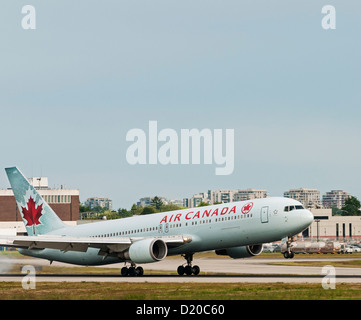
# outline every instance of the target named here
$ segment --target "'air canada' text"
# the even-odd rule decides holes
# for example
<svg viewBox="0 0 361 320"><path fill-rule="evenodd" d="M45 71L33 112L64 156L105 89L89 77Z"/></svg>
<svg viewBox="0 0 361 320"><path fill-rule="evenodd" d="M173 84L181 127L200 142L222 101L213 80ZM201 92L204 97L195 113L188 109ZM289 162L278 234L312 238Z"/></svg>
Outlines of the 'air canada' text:
<svg viewBox="0 0 361 320"><path fill-rule="evenodd" d="M214 209L210 208L199 210L190 211L186 213L177 213L171 215L169 214L165 215L160 222L160 223L164 222L166 223L180 221L183 215L185 220L189 220L199 218L203 218L215 216L219 216L218 215L222 216L226 214L236 213L236 205L231 208L227 207L223 207Z"/></svg>

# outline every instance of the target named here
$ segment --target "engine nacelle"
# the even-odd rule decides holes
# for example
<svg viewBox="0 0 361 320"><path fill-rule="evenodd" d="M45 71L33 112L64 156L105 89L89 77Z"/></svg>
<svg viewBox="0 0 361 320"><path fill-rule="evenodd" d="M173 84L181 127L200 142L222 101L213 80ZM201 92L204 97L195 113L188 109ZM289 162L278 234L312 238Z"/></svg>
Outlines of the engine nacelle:
<svg viewBox="0 0 361 320"><path fill-rule="evenodd" d="M163 260L167 255L168 250L166 244L163 240L154 238L148 238L134 242L124 254L124 258L127 260L131 260L135 263L143 264L141 263L149 263Z"/></svg>
<svg viewBox="0 0 361 320"><path fill-rule="evenodd" d="M217 250L215 251L217 255L227 255L235 259L241 258L245 258L259 255L263 250L263 244L255 244L257 245L244 246L236 247L225 249Z"/></svg>

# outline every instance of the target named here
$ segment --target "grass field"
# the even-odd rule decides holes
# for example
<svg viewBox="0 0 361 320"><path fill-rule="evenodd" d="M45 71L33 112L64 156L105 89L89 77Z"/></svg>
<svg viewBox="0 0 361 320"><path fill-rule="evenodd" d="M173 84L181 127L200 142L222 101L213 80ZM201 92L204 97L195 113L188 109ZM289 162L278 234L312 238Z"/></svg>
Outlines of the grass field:
<svg viewBox="0 0 361 320"><path fill-rule="evenodd" d="M99 300L111 300L115 299L128 300L306 300L344 300L361 299L361 284L338 284L335 290L326 290L322 288L321 284L292 284L276 283L266 284L244 283L240 284L208 283L114 283L84 282L78 283L66 282L58 283L42 282L36 283L36 289L32 290L24 290L20 282L0 282L0 295L1 299L49 300L72 300L76 299Z"/></svg>
<svg viewBox="0 0 361 320"><path fill-rule="evenodd" d="M348 260L334 259L336 260L318 261L311 260L305 261L299 261L295 260L293 261L271 262L267 264L274 265L278 265L297 266L303 266L322 267L327 265L331 265L334 267L345 267L360 268L361 266L361 260Z"/></svg>

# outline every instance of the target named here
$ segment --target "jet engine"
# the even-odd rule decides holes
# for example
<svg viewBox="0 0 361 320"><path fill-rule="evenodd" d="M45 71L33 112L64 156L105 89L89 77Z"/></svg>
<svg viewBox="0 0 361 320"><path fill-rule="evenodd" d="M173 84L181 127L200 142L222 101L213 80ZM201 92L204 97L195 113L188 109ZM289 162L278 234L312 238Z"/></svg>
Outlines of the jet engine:
<svg viewBox="0 0 361 320"><path fill-rule="evenodd" d="M262 252L263 248L263 244L257 244L255 245L243 246L224 249L217 250L215 251L217 255L227 255L235 259L241 258L245 258L259 255Z"/></svg>
<svg viewBox="0 0 361 320"><path fill-rule="evenodd" d="M168 250L166 244L163 240L154 238L147 238L145 239L139 240L132 243L128 250L122 254L122 258L133 261L135 263L141 264L144 263L149 263L163 260L167 255Z"/></svg>

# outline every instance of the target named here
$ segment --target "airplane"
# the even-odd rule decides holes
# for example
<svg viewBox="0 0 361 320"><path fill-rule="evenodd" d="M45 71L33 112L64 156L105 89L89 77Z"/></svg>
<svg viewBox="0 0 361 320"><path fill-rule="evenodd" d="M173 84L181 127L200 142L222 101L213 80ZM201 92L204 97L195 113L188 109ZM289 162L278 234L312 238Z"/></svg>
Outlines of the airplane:
<svg viewBox="0 0 361 320"><path fill-rule="evenodd" d="M66 225L57 215L16 166L5 169L27 232L27 236L0 236L0 246L15 247L23 255L56 261L79 265L101 265L124 262L124 267L120 269L123 276L142 276L144 272L143 268L137 265L161 261L170 255L182 255L187 262L177 268L178 275L199 275L200 268L192 263L194 253L213 250L219 255L227 255L233 259L257 256L263 251L263 243L273 242L287 237L289 246L293 237L308 227L313 222L313 214L299 202L289 198L273 197L199 207L98 222L73 226Z"/></svg>

